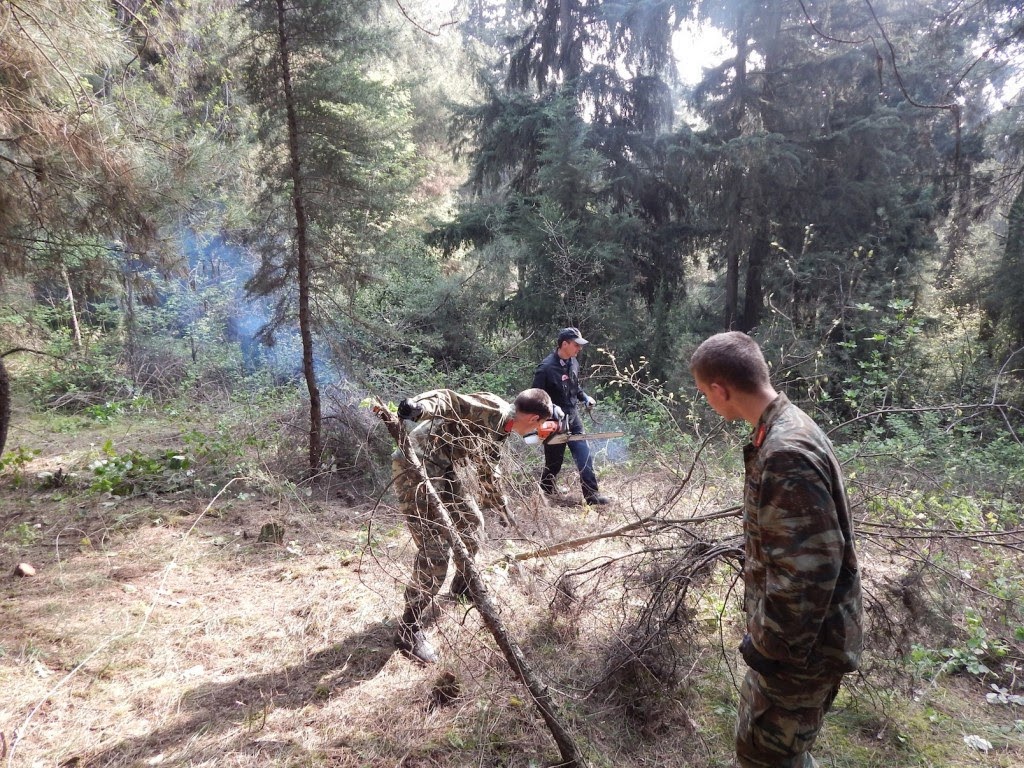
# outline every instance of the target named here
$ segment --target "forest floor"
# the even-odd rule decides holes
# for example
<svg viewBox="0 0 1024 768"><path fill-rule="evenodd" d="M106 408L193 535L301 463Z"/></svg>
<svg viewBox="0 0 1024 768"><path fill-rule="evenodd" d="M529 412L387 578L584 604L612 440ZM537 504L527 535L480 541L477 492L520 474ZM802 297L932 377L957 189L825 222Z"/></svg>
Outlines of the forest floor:
<svg viewBox="0 0 1024 768"><path fill-rule="evenodd" d="M48 767L193 766L460 768L471 766L538 767L557 763L559 752L472 606L441 597L430 632L443 659L438 666L422 666L395 652L392 639L414 550L389 492L363 496L354 486L325 483L314 487L239 479L202 494L182 490L120 497L96 489L92 463L113 457L167 455L181 449L186 417L120 416L103 422L57 421L17 403L6 456L20 455L0 475L0 766ZM596 566L622 561L647 543L622 536L511 566L505 555L609 529L645 514L673 485L668 471L606 471L604 486L618 502L600 511L576 504L549 506L528 490L518 500L518 531L488 522L489 538L478 558L503 619L551 690L562 717L592 767L730 766L736 692L743 666L733 650L739 631L735 611L697 612L679 652L682 671L660 695L605 675L632 598L623 584L637 572ZM950 676L904 691L870 674L849 679L814 751L823 766L1024 766L1021 706L985 704L990 685L976 677ZM699 512L727 506L737 488L705 489L689 506ZM568 608L556 588L567 571L574 571L579 589ZM281 542L258 540L267 522L284 527ZM724 536L737 533L737 520L728 518L711 533ZM722 602L733 580L722 565ZM35 568L32 577L14 574L21 562ZM871 554L863 553L870 585Z"/></svg>

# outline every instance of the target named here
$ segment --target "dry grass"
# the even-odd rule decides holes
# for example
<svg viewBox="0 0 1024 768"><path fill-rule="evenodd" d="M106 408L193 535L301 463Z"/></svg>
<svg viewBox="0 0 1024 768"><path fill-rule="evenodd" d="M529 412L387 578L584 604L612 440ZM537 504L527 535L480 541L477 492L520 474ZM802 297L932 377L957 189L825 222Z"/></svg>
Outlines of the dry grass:
<svg viewBox="0 0 1024 768"><path fill-rule="evenodd" d="M418 666L392 650L393 629L412 555L409 538L393 507L361 496L356 488L319 487L310 498L287 483L263 483L255 497L240 498L230 489L214 500L161 496L114 500L76 487L43 492L28 481L15 488L10 470L0 476L0 591L0 723L7 766L284 766L445 768L545 766L558 758L552 742L473 609L450 600L439 600L431 633L444 659L436 668ZM617 678L607 674L645 593L642 550L658 543L642 536L608 539L552 557L508 565L503 556L613 527L650 513L673 487L663 470L616 477L603 486L621 501L609 510L544 505L526 482L537 457L520 452L510 474L520 488L518 531L490 525L490 539L479 557L505 620L539 674L550 683L565 721L594 766L729 766L737 663L732 651L736 606L723 602L732 579L728 567L718 566L699 587L700 607L671 642L676 663L669 686L658 667ZM955 734L928 727L938 693L920 713L907 702L884 698L870 681L850 686L821 740L825 765L972 765L977 758ZM81 468L114 428L122 442L164 447L175 442L174 429L121 424L67 438L20 413L9 442L43 451L21 470L26 481L42 470ZM723 507L736 487L709 492L679 505L673 516ZM1021 743L1008 735L985 763L1010 767L1024 760ZM1012 728L1014 710L977 707L970 722ZM257 542L259 527L273 519L285 527L284 545ZM17 562L30 561L39 571L33 579L9 576ZM735 521L726 520L702 531L713 538L735 532ZM930 738L940 745L938 761L910 742ZM957 681L967 699L984 699L978 684Z"/></svg>

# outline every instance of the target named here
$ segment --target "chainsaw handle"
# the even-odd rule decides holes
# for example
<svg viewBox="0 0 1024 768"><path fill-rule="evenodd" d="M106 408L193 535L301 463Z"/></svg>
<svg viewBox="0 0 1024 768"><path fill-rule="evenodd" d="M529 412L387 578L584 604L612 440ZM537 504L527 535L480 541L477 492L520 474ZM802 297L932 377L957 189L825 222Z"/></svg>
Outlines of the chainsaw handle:
<svg viewBox="0 0 1024 768"><path fill-rule="evenodd" d="M559 422L554 420L545 420L537 428L537 435L540 441L545 443L552 437L561 431L561 426Z"/></svg>

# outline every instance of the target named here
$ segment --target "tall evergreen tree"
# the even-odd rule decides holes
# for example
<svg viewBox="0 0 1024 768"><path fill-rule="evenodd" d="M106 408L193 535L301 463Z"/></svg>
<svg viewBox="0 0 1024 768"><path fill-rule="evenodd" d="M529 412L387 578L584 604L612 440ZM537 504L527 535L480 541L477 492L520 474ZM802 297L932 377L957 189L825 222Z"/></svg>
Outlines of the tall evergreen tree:
<svg viewBox="0 0 1024 768"><path fill-rule="evenodd" d="M276 298L276 313L261 334L269 342L280 328L297 322L302 340L304 374L310 399L309 465L314 470L323 459L322 416L313 335L329 327L329 309L322 300L344 286L357 286L370 278L373 250L403 200L413 175L413 147L409 139L409 102L403 90L375 73L374 64L387 41L384 31L373 25L373 0L249 0L245 3L254 33L247 67L249 92L259 112L263 162L258 176L264 185L258 199L259 216L249 233L261 256L261 266L247 286L252 294Z"/></svg>
<svg viewBox="0 0 1024 768"><path fill-rule="evenodd" d="M671 51L672 32L690 10L690 3L641 0L618 4L584 0L530 0L522 4L525 24L503 53L507 62L502 82L487 81L485 102L464 112L458 128L471 156L470 197L453 223L435 237L450 250L472 243L484 265L510 271L511 295L495 297L524 330L546 339L553 324L584 324L625 354L648 352L661 364L672 332L664 317L684 289L685 260L678 235L694 225L685 189L667 178L661 134L673 127L672 85L675 74Z"/></svg>
<svg viewBox="0 0 1024 768"><path fill-rule="evenodd" d="M921 281L922 257L935 246L935 230L950 203L955 177L964 160L965 146L961 138L962 113L956 102L966 95L956 85L957 68L948 64L950 57L972 44L972 37L939 17L915 3L890 2L883 11L862 3L792 4L776 0L739 0L724 6L704 6L707 20L726 28L734 42L734 55L710 73L695 91L696 103L709 126L705 138L709 153L710 187L706 192L724 229L711 243L725 274L724 325L749 330L760 322L767 296L805 332L825 331L855 301L886 301L895 291L913 294ZM937 30L921 36L921 28Z"/></svg>
<svg viewBox="0 0 1024 768"><path fill-rule="evenodd" d="M979 120L977 133L984 138L981 159L977 162L972 196L962 205L971 215L967 223L993 229L998 235L999 256L988 269L981 263L986 279L978 288L982 295L980 303L974 291L966 298L968 303L981 304L985 310L983 337L992 353L1000 358L1019 352L1024 343L1024 90L1021 86L1021 63L1024 59L1024 7L1010 0L991 0L983 6L986 14L977 26L979 43L974 50L976 57L970 74L984 79L990 86L986 93L992 113ZM951 243L951 248L960 248L949 259L955 267L961 253L968 254L973 249L966 235Z"/></svg>
<svg viewBox="0 0 1024 768"><path fill-rule="evenodd" d="M203 13L184 1L110 3L94 0L72 3L31 0L0 4L0 204L0 281L11 275L26 276L36 295L51 298L64 312L69 333L55 335L55 344L82 347L83 327L95 320L89 308L121 302L129 354L132 349L131 318L136 293L152 294L144 275L154 266L169 272L183 263L168 228L213 205L196 205L223 176L230 153L223 151L226 132L210 126L232 123L236 117L222 88L227 78L213 78L204 90L199 82L212 71L210 49L224 38L222 20L231 6L230 0L216 0L203 6L211 23L197 31ZM179 108L189 101L203 101L203 111L188 112Z"/></svg>
<svg viewBox="0 0 1024 768"><path fill-rule="evenodd" d="M131 59L130 48L103 2L61 3L44 0L30 0L24 3L0 5L0 130L0 274L33 270L66 244L69 238L116 237L140 251L147 246L155 229L145 201L144 166L138 162L140 146L125 132L116 110L105 104L106 76L122 73Z"/></svg>

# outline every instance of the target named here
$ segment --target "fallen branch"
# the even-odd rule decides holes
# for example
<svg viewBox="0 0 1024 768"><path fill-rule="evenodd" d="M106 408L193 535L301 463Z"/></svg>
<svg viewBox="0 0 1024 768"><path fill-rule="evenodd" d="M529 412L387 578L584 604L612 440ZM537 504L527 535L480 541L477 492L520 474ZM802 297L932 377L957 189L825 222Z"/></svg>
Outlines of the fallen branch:
<svg viewBox="0 0 1024 768"><path fill-rule="evenodd" d="M419 459L400 420L379 401L373 410L383 422L419 479L427 494L429 506L436 514L452 550L456 565L466 578L470 588L470 597L513 672L527 688L535 704L558 746L562 759L561 768L586 768L586 764L571 736L559 719L548 689L533 672L518 644L508 633L498 615L479 570L457 531L451 517Z"/></svg>
<svg viewBox="0 0 1024 768"><path fill-rule="evenodd" d="M660 519L654 514L637 521L606 531L557 543L540 549L505 557L499 562L518 561L547 557L567 551L581 548L593 542L615 537L634 530L654 525L659 527L684 525L707 522L728 517L738 516L741 506L735 506L706 515L672 520Z"/></svg>

